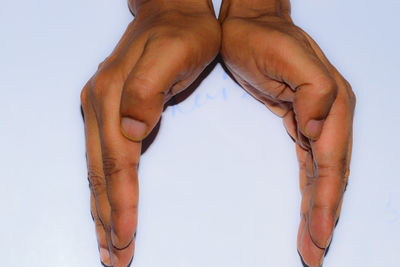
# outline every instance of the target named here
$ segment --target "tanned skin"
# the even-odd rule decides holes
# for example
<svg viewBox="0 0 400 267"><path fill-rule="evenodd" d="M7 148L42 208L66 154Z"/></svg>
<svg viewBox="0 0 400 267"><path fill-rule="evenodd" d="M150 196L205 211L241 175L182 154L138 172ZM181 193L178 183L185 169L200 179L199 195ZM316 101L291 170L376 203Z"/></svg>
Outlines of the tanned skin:
<svg viewBox="0 0 400 267"><path fill-rule="evenodd" d="M159 120L165 103L173 96L187 88L216 56L220 52L226 67L241 86L283 120L288 133L296 142L296 150L300 168L300 187L302 195L301 218L298 234L298 251L305 263L311 266L321 266L325 251L330 242L334 226L338 218L348 176L351 151L353 114L355 106L355 96L349 84L331 64L312 38L292 22L290 15L290 4L288 0L223 0L219 17L217 21L211 0L131 0L128 5L135 16L110 56L103 61L81 92L81 100L85 121L86 147L88 170L91 193L91 212L94 219L101 260L107 266L124 267L130 263L134 252L138 202L138 167L142 141L152 130Z"/></svg>

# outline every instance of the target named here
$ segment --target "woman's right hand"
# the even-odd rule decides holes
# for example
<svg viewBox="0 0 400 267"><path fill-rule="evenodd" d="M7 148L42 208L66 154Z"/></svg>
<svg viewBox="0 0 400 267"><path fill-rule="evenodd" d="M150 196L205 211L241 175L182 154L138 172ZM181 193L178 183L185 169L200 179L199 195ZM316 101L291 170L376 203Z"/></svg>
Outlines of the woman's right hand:
<svg viewBox="0 0 400 267"><path fill-rule="evenodd" d="M97 71L81 91L81 104L84 111L88 173L91 192L91 212L94 219L101 259L104 264L119 267L128 265L134 252L134 236L137 224L138 186L138 165L141 152L141 142L152 130L160 118L164 104L169 98L187 88L216 56L220 47L220 27L210 2L205 0L195 0L191 1L174 1L167 4L157 1L148 1L139 4L131 2L131 7L136 15L111 55L100 64Z"/></svg>

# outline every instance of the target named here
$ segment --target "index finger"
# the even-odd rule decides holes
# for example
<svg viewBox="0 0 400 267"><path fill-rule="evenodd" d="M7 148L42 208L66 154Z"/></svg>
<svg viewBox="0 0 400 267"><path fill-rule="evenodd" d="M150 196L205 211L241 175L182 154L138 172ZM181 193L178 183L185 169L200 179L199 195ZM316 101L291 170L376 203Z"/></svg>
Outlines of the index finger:
<svg viewBox="0 0 400 267"><path fill-rule="evenodd" d="M313 157L316 170L316 179L313 185L308 216L308 225L311 236L315 244L321 248L325 248L329 245L332 235L333 229L337 219L338 213L337 213L345 188L348 165L350 154L353 117L354 103L351 89L342 77L337 80L339 87L338 95L324 124L322 133L318 140L311 142ZM336 72L336 77L341 76Z"/></svg>
<svg viewBox="0 0 400 267"><path fill-rule="evenodd" d="M141 150L141 140L149 134L160 118L164 102L165 94L183 72L184 64L182 64L182 51L170 46L163 46L157 47L157 51L146 46L142 54L124 82L120 83L113 74L106 79L113 82L107 84L108 88L96 113L99 115L104 173L106 178L108 196L111 208L111 240L114 247L114 262L127 262L123 250L132 244L137 225L138 201L139 192L138 187L138 167ZM119 255L124 258L119 259Z"/></svg>

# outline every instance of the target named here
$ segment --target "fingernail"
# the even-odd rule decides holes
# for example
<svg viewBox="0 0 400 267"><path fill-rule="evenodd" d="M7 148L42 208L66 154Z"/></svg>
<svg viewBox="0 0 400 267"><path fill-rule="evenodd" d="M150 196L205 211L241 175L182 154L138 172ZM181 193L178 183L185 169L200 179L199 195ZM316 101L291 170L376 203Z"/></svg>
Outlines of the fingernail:
<svg viewBox="0 0 400 267"><path fill-rule="evenodd" d="M113 230L111 230L111 237L112 245L113 245L115 249L119 250L123 250L129 247L133 241L134 240L133 238L126 244L121 244L121 242L120 240Z"/></svg>
<svg viewBox="0 0 400 267"><path fill-rule="evenodd" d="M142 140L145 136L147 131L147 127L145 123L128 117L122 117L121 122L121 128L123 135L129 139L134 141L138 141Z"/></svg>
<svg viewBox="0 0 400 267"><path fill-rule="evenodd" d="M313 140L317 140L320 135L321 134L324 121L325 120L313 120L313 119L307 122L305 129L305 135L309 138Z"/></svg>
<svg viewBox="0 0 400 267"><path fill-rule="evenodd" d="M326 249L329 245L331 241L333 233L334 227L334 219L330 212L328 212L325 210L321 210L317 209L312 211L309 224L311 237L315 245L322 249Z"/></svg>
<svg viewBox="0 0 400 267"><path fill-rule="evenodd" d="M110 263L110 255L108 250L103 248L100 248L100 255L101 261L104 266L108 266L110 265L105 265Z"/></svg>
<svg viewBox="0 0 400 267"><path fill-rule="evenodd" d="M119 248L119 246L120 242L118 237L112 229L111 231L111 240L114 247Z"/></svg>

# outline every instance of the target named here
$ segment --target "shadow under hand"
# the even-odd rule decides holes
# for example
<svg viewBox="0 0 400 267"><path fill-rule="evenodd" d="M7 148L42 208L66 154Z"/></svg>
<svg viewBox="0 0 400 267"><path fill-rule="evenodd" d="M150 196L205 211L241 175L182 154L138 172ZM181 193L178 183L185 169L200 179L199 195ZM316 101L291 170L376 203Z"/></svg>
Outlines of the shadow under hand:
<svg viewBox="0 0 400 267"><path fill-rule="evenodd" d="M211 72L215 67L218 62L222 62L219 56L217 56L200 74L196 79L190 86L180 93L172 97L164 106L163 112L167 107L176 105L182 102L188 98L199 86L202 82ZM150 146L154 141L159 131L161 125L162 117L161 117L157 124L146 138L142 140L142 149L141 154L144 154ZM83 109L81 104L80 109L83 122L85 122L84 114Z"/></svg>
<svg viewBox="0 0 400 267"><path fill-rule="evenodd" d="M208 76L215 67L217 63L221 61L219 55L205 68L191 85L187 88L181 92L171 98L164 106L163 112L170 106L174 106L182 102L188 98L200 85L204 79ZM146 138L142 140L142 149L141 154L144 154L153 142L158 134L161 125L162 119L162 115L159 121L150 133Z"/></svg>

